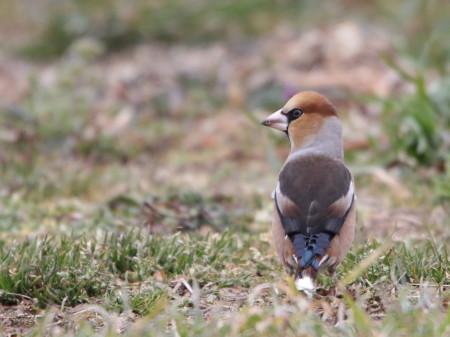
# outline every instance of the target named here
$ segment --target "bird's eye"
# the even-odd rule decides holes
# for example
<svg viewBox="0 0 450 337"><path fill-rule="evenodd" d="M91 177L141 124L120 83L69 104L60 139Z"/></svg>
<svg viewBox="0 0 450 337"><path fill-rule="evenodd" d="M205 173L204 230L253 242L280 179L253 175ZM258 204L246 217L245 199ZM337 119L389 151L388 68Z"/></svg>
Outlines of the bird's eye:
<svg viewBox="0 0 450 337"><path fill-rule="evenodd" d="M293 121L299 118L303 113L303 111L302 110L298 108L295 108L291 110L287 113L288 120L288 124L289 124Z"/></svg>
<svg viewBox="0 0 450 337"><path fill-rule="evenodd" d="M303 113L304 112L300 109L296 108L297 109L293 109L292 114L294 118L296 118L300 117Z"/></svg>

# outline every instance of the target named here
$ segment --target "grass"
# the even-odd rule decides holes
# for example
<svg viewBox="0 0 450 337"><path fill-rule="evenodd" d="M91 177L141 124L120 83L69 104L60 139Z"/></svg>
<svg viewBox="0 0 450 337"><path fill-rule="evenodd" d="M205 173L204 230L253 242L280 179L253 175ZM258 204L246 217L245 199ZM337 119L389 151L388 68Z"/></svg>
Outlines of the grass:
<svg viewBox="0 0 450 337"><path fill-rule="evenodd" d="M161 274L165 278L173 278L179 275L188 275L202 284L212 281L221 288L236 285L249 286L250 282L249 278L261 273L273 271L270 248L266 242L262 252L256 248L263 243L251 244L252 235L240 235L245 241L240 240L237 234L227 232L220 236L200 238L196 235L181 236L176 234L173 238L154 236L143 237L139 234L131 233L117 237L106 234L100 241L89 241L84 238L63 238L58 241L54 238L14 244L12 249L2 251L2 288L9 292L31 296L43 301L41 305L51 302L61 303L65 296L53 296L46 298L37 295L42 292L46 293L62 284L64 288L86 290L86 294L69 296L74 299L72 304L78 304L93 296L102 294L101 290L90 293L89 289L96 289L96 285L105 285L115 278L130 282L143 282L156 274ZM448 257L445 245L437 247L434 242L429 241L416 250L399 243L375 263L369 266L368 270L358 276L365 281L367 286L377 281L381 275L389 275L393 283L418 283L425 281L444 286L447 280L448 266ZM358 248L348 256L343 266L343 273L349 272L374 251L378 244L374 242ZM229 273L225 271L235 264L243 271L239 273ZM86 279L86 283L77 284L81 279ZM247 256L250 246L252 254ZM43 289L42 284L46 285L49 289Z"/></svg>
<svg viewBox="0 0 450 337"><path fill-rule="evenodd" d="M409 247L404 244L397 244L379 258L350 285L351 293L343 299L320 297L311 302L293 289L291 283L282 281L277 276L283 273L275 262L270 244L254 235L225 232L202 238L195 234L178 234L173 237L136 234L105 234L94 240L90 236L34 239L22 243L2 244L0 281L2 302L12 304L26 298L35 298L37 306L64 305L66 314L56 325L63 327L69 325L74 336L82 336L94 332L83 324L84 320L74 323L70 307L84 308L87 320L97 329L107 325L108 320L115 321L131 312L142 317L126 334L132 336L151 329L150 336L163 336L166 324L181 335L206 335L212 331L221 336L252 335L256 329L263 335L272 336L283 332L289 335L311 332L328 335L369 334L390 330L404 335L423 336L442 335L450 329L446 307L450 298L447 292L449 267L446 246L430 242ZM374 242L353 248L341 271L343 275L351 273L361 260L371 255L378 244ZM221 312L236 300L236 294L230 297L220 290L236 287L249 298L240 304L241 310L230 315ZM105 317L91 316L100 309L100 304L106 309ZM406 321L421 322L422 329L411 328ZM340 324L335 327L323 324L323 320ZM43 326L36 328L34 333L43 334ZM399 302L391 296L400 293ZM163 330L152 330L155 324ZM85 302L91 306L78 307ZM112 330L105 335L116 335ZM49 311L49 318L55 314Z"/></svg>
<svg viewBox="0 0 450 337"><path fill-rule="evenodd" d="M337 272L347 287L342 296L334 296L334 281L326 275L320 277L321 288L311 300L296 291L274 255L270 232L272 202L269 197L288 146L285 137L263 133L257 122L268 111L280 107L288 88L274 77L267 37L258 37L282 23L296 34L310 24L321 25L335 12L336 16L324 28L345 17L341 4L325 6L320 13L305 3L287 1L259 3L231 1L227 7L218 2L129 2L127 9L114 0L105 11L102 3L80 2L54 6L29 51L40 51L42 57L57 57L44 69L31 63L25 88L19 100L2 104L0 116L0 334L38 336L344 336L447 336L450 332L448 230L449 221L448 86L446 40L447 10L433 1L399 1L402 6L377 0L375 23L406 33L396 40L395 52L383 57L404 86L389 97L369 97L366 104L377 109L379 120L359 112L359 97L337 100L348 139L352 140L352 127L370 131L369 148L346 151L347 162L355 175L358 197L358 229L353 247ZM230 61L230 68L212 71L196 65L196 55L206 55L213 65L216 51L222 60ZM248 47L264 60L261 66L241 62ZM133 51L112 54L112 50L151 40L151 51L142 46ZM361 18L375 11L365 5L355 5ZM353 110L363 122L353 127L348 113ZM238 78L238 93L227 72ZM272 80L256 84L262 75ZM266 26L268 13L273 20Z"/></svg>
<svg viewBox="0 0 450 337"><path fill-rule="evenodd" d="M183 274L189 279L195 279L202 285L212 281L220 288L236 285L247 286L251 283L249 278L264 270L271 270L272 261L259 252L256 245L252 245L253 255L247 255L250 244L250 237L244 242L234 234L228 233L209 235L203 239L195 235L188 236L176 235L169 237L157 235L144 235L137 232L123 234L107 233L97 240L88 240L86 236L36 239L10 245L2 244L0 287L7 292L25 295L37 299L39 306L51 303L74 305L86 302L92 297L102 296L114 287L114 279L130 283L143 282L152 278L156 273L166 279L172 279ZM232 267L239 264L239 272ZM270 247L266 243L265 250Z"/></svg>

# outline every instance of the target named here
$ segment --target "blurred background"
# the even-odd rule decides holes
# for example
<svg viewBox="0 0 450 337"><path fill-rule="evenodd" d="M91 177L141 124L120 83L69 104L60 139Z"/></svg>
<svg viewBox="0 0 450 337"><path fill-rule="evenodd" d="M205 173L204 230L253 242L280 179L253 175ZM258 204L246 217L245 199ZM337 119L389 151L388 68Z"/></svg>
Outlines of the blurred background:
<svg viewBox="0 0 450 337"><path fill-rule="evenodd" d="M93 330L108 333L112 321L122 334L139 316L145 333L134 334L159 336L170 327L176 336L254 336L254 331L268 330L260 336L286 335L282 330L289 326L293 335L344 335L383 335L436 336L448 330L449 277L448 251L450 216L450 1L429 0L309 1L279 0L32 0L0 0L0 333L23 334L44 317L35 335L73 336L63 329L81 331L76 336L94 336ZM345 159L355 177L358 204L356 242L338 272L347 277L352 294L363 293L359 305L345 310L347 299L326 298L306 316L307 305L296 291L272 298L270 290L286 289L286 277L273 252L270 230L273 202L270 198L280 168L290 148L285 134L260 126L259 121L282 106L297 90L316 90L326 95L337 107L344 125ZM325 277L320 282L326 288L335 283ZM367 270L358 269L365 257ZM345 323L335 329L345 312ZM321 319L315 312L324 307Z"/></svg>
<svg viewBox="0 0 450 337"><path fill-rule="evenodd" d="M285 136L259 126L259 120L283 105L290 96L301 90L316 90L325 94L338 108L344 123L346 159L356 177L358 194L360 239L382 238L393 232L414 239L433 235L440 240L448 239L450 184L449 152L450 136L450 46L448 42L450 3L436 0L318 1L265 0L231 1L190 0L69 1L0 1L0 171L0 226L3 237L103 229L122 230L143 226L155 232L169 232L179 229L221 230L226 229L268 231L271 208L270 194L289 147Z"/></svg>

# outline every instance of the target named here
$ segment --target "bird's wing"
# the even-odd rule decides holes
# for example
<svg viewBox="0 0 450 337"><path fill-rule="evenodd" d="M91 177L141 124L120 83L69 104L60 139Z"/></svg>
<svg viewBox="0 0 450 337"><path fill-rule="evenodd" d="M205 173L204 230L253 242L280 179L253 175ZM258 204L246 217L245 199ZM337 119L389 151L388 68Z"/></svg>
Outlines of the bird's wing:
<svg viewBox="0 0 450 337"><path fill-rule="evenodd" d="M339 233L354 199L354 189L351 174L342 162L325 156L302 156L289 160L280 173L279 182L275 195L276 207L287 235L299 233L308 236L321 233L326 233L332 236Z"/></svg>

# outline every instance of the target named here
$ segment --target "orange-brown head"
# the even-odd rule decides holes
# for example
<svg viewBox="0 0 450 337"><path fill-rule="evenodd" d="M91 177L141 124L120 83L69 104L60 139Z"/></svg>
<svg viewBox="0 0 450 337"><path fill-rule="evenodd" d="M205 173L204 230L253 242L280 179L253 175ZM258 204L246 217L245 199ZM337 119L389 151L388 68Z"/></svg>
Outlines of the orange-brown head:
<svg viewBox="0 0 450 337"><path fill-rule="evenodd" d="M321 135L320 139L327 135L341 137L341 128L336 109L325 96L313 91L306 91L298 93L290 99L288 101L283 108L268 116L261 124L287 133L294 148L301 148L310 141ZM332 123L325 123L328 121Z"/></svg>

